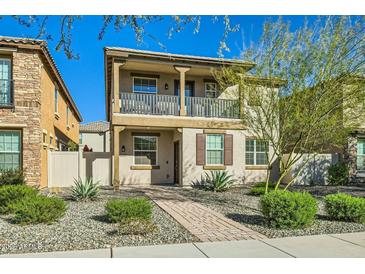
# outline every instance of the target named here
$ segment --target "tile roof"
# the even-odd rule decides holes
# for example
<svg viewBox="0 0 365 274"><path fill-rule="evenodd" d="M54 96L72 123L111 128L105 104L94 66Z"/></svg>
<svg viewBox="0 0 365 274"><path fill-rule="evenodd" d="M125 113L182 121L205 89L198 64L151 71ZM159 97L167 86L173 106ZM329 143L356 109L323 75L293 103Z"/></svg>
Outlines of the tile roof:
<svg viewBox="0 0 365 274"><path fill-rule="evenodd" d="M80 124L80 132L105 132L109 130L109 123L105 121L95 121L85 124Z"/></svg>

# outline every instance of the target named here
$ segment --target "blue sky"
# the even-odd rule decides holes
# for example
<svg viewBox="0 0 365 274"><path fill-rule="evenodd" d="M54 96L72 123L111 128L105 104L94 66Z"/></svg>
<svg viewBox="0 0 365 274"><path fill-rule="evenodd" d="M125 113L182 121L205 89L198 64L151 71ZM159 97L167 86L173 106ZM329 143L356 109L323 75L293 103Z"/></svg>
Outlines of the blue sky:
<svg viewBox="0 0 365 274"><path fill-rule="evenodd" d="M70 91L82 115L85 122L105 119L104 73L103 46L117 46L159 51L166 51L172 53L217 57L217 52L223 31L223 24L220 22L213 24L210 16L203 17L199 34L193 34L193 26L189 27L182 32L174 34L171 40L167 38L167 31L170 23L168 19L146 27L147 31L158 38L160 42L164 44L166 50L161 48L153 39L145 37L143 44L138 44L131 29L127 28L117 32L111 27L106 34L103 40L99 41L97 37L102 24L102 18L98 16L83 16L80 21L76 21L74 25L73 46L74 52L80 55L80 60L69 60L62 51L56 51L55 47L59 31L59 17L53 15L49 20L46 30L54 36L54 41L48 41L49 48ZM251 41L257 41L262 31L263 22L269 17L266 16L236 16L231 19L233 24L239 23L241 27L239 32L230 34L227 43L231 50L230 52L225 52L225 57L230 58L238 57L243 46L243 40L247 44ZM38 30L21 26L12 18L5 16L0 21L0 35L24 37L34 37ZM304 16L286 16L283 20L290 20L294 29L303 23Z"/></svg>

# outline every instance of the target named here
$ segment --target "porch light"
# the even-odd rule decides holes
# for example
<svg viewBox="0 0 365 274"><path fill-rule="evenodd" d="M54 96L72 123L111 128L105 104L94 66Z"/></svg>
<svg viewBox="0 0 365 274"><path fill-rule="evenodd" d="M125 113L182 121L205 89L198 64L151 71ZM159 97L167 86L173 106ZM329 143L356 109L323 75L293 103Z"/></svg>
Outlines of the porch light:
<svg viewBox="0 0 365 274"><path fill-rule="evenodd" d="M165 90L168 90L168 83L165 83Z"/></svg>
<svg viewBox="0 0 365 274"><path fill-rule="evenodd" d="M125 146L123 145L121 149L121 152L124 153L125 151Z"/></svg>

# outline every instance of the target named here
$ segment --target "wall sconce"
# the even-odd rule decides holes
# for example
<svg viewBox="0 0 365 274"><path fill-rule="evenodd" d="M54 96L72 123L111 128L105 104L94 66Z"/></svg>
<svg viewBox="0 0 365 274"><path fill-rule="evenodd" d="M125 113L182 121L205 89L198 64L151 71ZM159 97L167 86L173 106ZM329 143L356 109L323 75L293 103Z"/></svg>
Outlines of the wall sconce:
<svg viewBox="0 0 365 274"><path fill-rule="evenodd" d="M121 152L124 153L125 151L125 146L123 145L121 149Z"/></svg>
<svg viewBox="0 0 365 274"><path fill-rule="evenodd" d="M168 87L168 83L165 83L165 90L168 90L169 86Z"/></svg>

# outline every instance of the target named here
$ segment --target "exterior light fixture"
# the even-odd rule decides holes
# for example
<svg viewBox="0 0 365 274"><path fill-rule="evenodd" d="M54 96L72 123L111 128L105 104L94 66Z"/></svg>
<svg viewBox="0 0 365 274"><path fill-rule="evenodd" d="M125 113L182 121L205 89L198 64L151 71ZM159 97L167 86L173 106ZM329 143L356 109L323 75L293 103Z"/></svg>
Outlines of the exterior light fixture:
<svg viewBox="0 0 365 274"><path fill-rule="evenodd" d="M168 83L165 83L165 90L168 90L169 86L168 88Z"/></svg>
<svg viewBox="0 0 365 274"><path fill-rule="evenodd" d="M121 149L122 153L126 152L125 151L125 146L123 145Z"/></svg>

